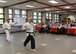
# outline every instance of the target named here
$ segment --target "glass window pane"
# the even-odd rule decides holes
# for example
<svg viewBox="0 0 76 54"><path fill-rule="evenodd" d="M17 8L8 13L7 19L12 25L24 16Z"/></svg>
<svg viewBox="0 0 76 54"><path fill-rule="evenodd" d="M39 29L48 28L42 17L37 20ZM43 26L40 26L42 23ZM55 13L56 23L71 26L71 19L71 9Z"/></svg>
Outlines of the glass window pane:
<svg viewBox="0 0 76 54"><path fill-rule="evenodd" d="M9 14L12 14L12 9L9 9Z"/></svg>
<svg viewBox="0 0 76 54"><path fill-rule="evenodd" d="M0 13L3 13L3 8L0 8Z"/></svg>
<svg viewBox="0 0 76 54"><path fill-rule="evenodd" d="M34 12L34 15L37 15L37 12Z"/></svg>
<svg viewBox="0 0 76 54"><path fill-rule="evenodd" d="M57 19L56 17L55 19Z"/></svg>
<svg viewBox="0 0 76 54"><path fill-rule="evenodd" d="M51 16L51 14L48 15Z"/></svg>
<svg viewBox="0 0 76 54"><path fill-rule="evenodd" d="M0 20L0 24L3 24L3 20Z"/></svg>
<svg viewBox="0 0 76 54"><path fill-rule="evenodd" d="M41 13L38 13L38 16L41 16Z"/></svg>
<svg viewBox="0 0 76 54"><path fill-rule="evenodd" d="M12 19L12 15L9 15L9 19Z"/></svg>
<svg viewBox="0 0 76 54"><path fill-rule="evenodd" d="M46 16L48 16L48 13L46 13Z"/></svg>
<svg viewBox="0 0 76 54"><path fill-rule="evenodd" d="M27 12L22 10L22 15L24 15L25 14L26 16L26 13Z"/></svg>
<svg viewBox="0 0 76 54"><path fill-rule="evenodd" d="M38 23L41 23L41 20L38 20Z"/></svg>
<svg viewBox="0 0 76 54"><path fill-rule="evenodd" d="M55 13L55 18L57 16Z"/></svg>
<svg viewBox="0 0 76 54"><path fill-rule="evenodd" d="M0 14L0 18L3 18L3 14Z"/></svg>
<svg viewBox="0 0 76 54"><path fill-rule="evenodd" d="M27 17L23 15L22 17L25 18Z"/></svg>
<svg viewBox="0 0 76 54"><path fill-rule="evenodd" d="M46 17L47 19L49 18L47 17Z"/></svg>
<svg viewBox="0 0 76 54"><path fill-rule="evenodd" d="M59 19L58 17L57 19Z"/></svg>
<svg viewBox="0 0 76 54"><path fill-rule="evenodd" d="M37 23L37 20L33 20L34 23Z"/></svg>
<svg viewBox="0 0 76 54"><path fill-rule="evenodd" d="M56 16L59 17L59 15Z"/></svg>
<svg viewBox="0 0 76 54"><path fill-rule="evenodd" d="M20 14L20 11L19 10L15 10L15 14Z"/></svg>
<svg viewBox="0 0 76 54"><path fill-rule="evenodd" d="M41 17L38 17L38 19L41 19Z"/></svg>
<svg viewBox="0 0 76 54"><path fill-rule="evenodd" d="M21 17L19 15L15 15L15 17Z"/></svg>
<svg viewBox="0 0 76 54"><path fill-rule="evenodd" d="M56 23L56 20L55 21Z"/></svg>
<svg viewBox="0 0 76 54"><path fill-rule="evenodd" d="M51 17L48 18L51 19Z"/></svg>
<svg viewBox="0 0 76 54"><path fill-rule="evenodd" d="M37 16L34 16L34 19L37 19Z"/></svg>

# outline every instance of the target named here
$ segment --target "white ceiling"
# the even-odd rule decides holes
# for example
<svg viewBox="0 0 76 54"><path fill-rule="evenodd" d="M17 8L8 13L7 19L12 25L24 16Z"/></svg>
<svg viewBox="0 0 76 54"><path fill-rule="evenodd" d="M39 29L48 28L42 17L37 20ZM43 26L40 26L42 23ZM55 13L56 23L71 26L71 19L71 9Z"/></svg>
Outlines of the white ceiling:
<svg viewBox="0 0 76 54"><path fill-rule="evenodd" d="M33 11L51 11L56 10L60 10L60 9L52 7L53 8L46 8L42 9L32 10ZM49 9L50 10L45 10L45 9Z"/></svg>
<svg viewBox="0 0 76 54"><path fill-rule="evenodd" d="M65 0L68 1L70 3L76 3L76 0Z"/></svg>
<svg viewBox="0 0 76 54"><path fill-rule="evenodd" d="M11 6L15 8L26 9L32 9L36 8L47 7L47 5L40 4L35 2L27 2L29 3L25 3L20 5ZM26 7L26 5L30 5L34 6L34 8L30 8Z"/></svg>
<svg viewBox="0 0 76 54"><path fill-rule="evenodd" d="M5 0L3 0L8 2L6 3L0 3L0 6L7 6L13 4L14 4L25 1L27 0Z"/></svg>
<svg viewBox="0 0 76 54"><path fill-rule="evenodd" d="M38 1L46 3L54 6L66 4L67 3L65 3L60 0L55 0L59 3L58 4L54 4L47 2L51 0L38 0Z"/></svg>
<svg viewBox="0 0 76 54"><path fill-rule="evenodd" d="M75 5L70 5L70 4L76 3L76 0L56 0L57 2L59 2L58 4L52 4L47 1L50 1L50 0L35 0L35 1L33 0L32 2L31 1L26 3L20 4L18 5L11 6L11 8L18 8L18 9L34 9L34 11L46 11L44 10L45 8L44 7L48 7L48 9L50 9L49 11L54 11L54 10L63 10L63 9L66 9L64 8L64 5L69 4L69 5L66 6L70 6L71 8L66 10L70 10L70 9L76 9L76 7L73 7L76 6L76 4ZM7 3L0 3L0 7L9 6L17 3L25 2L30 0L6 0L7 1ZM25 7L25 6L30 4L32 5L35 6L34 8L27 8L27 7ZM48 5L56 6L56 7L52 7ZM39 1L38 3L37 1ZM46 6L45 4L47 4ZM69 4L69 3L71 3ZM34 2L33 1L34 1ZM65 2L66 1L66 2ZM68 2L68 3L67 3Z"/></svg>

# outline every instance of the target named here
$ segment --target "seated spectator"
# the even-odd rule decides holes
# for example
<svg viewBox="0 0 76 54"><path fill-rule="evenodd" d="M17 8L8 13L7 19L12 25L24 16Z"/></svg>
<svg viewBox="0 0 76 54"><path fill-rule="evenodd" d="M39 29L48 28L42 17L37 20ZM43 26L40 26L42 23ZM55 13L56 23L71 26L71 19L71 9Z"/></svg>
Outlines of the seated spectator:
<svg viewBox="0 0 76 54"><path fill-rule="evenodd" d="M41 26L41 28L39 32L41 33L46 31L46 24L42 23Z"/></svg>
<svg viewBox="0 0 76 54"><path fill-rule="evenodd" d="M61 34L65 34L66 32L67 24L63 23L65 24L60 24L60 26L58 30L58 33Z"/></svg>
<svg viewBox="0 0 76 54"><path fill-rule="evenodd" d="M50 33L50 27L51 29L50 25L50 21L47 25L46 30L47 33Z"/></svg>

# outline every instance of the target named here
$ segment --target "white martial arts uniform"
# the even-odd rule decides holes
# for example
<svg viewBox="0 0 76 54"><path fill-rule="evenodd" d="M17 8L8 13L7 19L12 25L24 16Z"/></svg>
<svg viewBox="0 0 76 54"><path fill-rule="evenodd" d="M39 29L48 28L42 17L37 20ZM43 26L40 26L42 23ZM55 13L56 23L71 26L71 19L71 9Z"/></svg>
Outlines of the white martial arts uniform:
<svg viewBox="0 0 76 54"><path fill-rule="evenodd" d="M26 22L22 27L23 30L26 30L26 32L30 32L34 32L34 24L32 23ZM26 34L28 37L28 33Z"/></svg>
<svg viewBox="0 0 76 54"><path fill-rule="evenodd" d="M6 40L10 41L8 40L12 39L10 37L11 29L11 25L14 25L16 23L10 23L6 22L3 24L3 28L5 29L6 36Z"/></svg>

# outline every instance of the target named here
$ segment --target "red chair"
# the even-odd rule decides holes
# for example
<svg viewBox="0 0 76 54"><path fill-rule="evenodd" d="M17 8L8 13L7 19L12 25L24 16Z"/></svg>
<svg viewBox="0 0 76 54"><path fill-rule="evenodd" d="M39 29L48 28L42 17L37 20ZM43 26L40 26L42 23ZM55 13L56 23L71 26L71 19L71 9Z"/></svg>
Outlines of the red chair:
<svg viewBox="0 0 76 54"><path fill-rule="evenodd" d="M58 29L57 27L52 27L50 30L50 32L55 33L57 33Z"/></svg>
<svg viewBox="0 0 76 54"><path fill-rule="evenodd" d="M41 28L41 26L36 26L35 29L39 31Z"/></svg>
<svg viewBox="0 0 76 54"><path fill-rule="evenodd" d="M76 27L70 27L72 28L67 28L67 34L69 34L76 35Z"/></svg>

